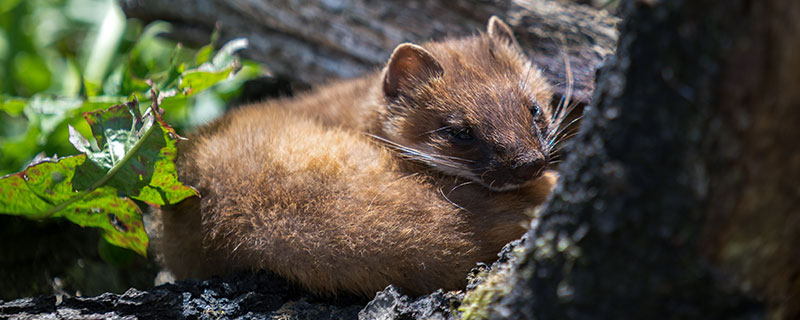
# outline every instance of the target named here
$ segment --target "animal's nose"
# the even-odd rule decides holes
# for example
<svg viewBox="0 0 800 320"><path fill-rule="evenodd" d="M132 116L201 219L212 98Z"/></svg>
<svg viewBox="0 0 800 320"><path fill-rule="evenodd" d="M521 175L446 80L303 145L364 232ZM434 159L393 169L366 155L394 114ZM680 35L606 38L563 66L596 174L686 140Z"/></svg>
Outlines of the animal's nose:
<svg viewBox="0 0 800 320"><path fill-rule="evenodd" d="M517 180L526 181L533 179L539 176L544 168L545 163L543 159L534 159L536 160L526 162L516 167L513 172L514 176Z"/></svg>

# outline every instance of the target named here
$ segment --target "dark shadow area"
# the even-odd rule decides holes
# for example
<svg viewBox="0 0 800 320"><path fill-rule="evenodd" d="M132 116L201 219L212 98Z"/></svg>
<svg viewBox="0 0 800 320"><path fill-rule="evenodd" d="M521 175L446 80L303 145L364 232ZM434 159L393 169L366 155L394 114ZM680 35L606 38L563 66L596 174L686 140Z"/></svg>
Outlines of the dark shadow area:
<svg viewBox="0 0 800 320"><path fill-rule="evenodd" d="M0 215L0 271L0 299L8 300L26 296L32 296L44 294L97 295L106 292L122 293L132 287L144 290L151 288L157 269L154 263L127 250L116 248L102 241L99 232L92 228L83 228L65 220L34 221L18 217Z"/></svg>

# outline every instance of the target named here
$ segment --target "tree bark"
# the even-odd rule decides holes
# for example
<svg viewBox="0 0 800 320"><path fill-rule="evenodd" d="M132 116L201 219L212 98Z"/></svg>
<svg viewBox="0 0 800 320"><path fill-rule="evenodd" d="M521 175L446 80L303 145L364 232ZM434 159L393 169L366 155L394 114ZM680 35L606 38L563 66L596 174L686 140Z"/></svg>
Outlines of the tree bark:
<svg viewBox="0 0 800 320"><path fill-rule="evenodd" d="M728 319L753 318L800 319L800 218L796 208L800 201L800 150L796 143L800 133L800 35L800 3L793 0L737 1L630 1L623 5L628 14L622 26L617 55L601 73L593 104L586 113L579 134L568 148L561 183L541 217L535 221L522 255L507 280L513 288L491 311L495 318L566 319Z"/></svg>
<svg viewBox="0 0 800 320"><path fill-rule="evenodd" d="M588 102L593 90L595 68L613 53L617 33L615 27L617 18L587 6L568 5L552 0L517 0L513 1L491 0L401 0L379 1L347 0L303 1L280 0L268 1L236 0L177 0L173 1L151 0L123 0L122 5L127 15L144 21L165 20L174 26L172 37L191 44L206 44L211 32L219 22L222 38L247 37L251 47L244 51L244 56L264 63L277 75L305 84L318 84L341 78L353 78L376 69L385 64L395 46L404 42L420 42L484 32L489 16L498 15L510 25L532 60L540 66L562 96L567 92L565 55L569 57L570 70L574 78L573 100Z"/></svg>

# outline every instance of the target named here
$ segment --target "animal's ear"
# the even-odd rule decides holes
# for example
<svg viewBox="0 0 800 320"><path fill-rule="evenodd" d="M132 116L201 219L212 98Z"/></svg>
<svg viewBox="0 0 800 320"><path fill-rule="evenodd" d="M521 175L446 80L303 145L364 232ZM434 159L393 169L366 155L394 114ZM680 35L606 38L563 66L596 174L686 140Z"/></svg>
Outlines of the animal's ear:
<svg viewBox="0 0 800 320"><path fill-rule="evenodd" d="M512 47L522 53L523 51L521 48L509 26L499 18L496 16L492 16L489 20L487 28L487 32L489 37L496 40L506 44Z"/></svg>
<svg viewBox="0 0 800 320"><path fill-rule="evenodd" d="M386 98L392 101L396 100L399 96L411 90L416 86L426 83L435 78L443 75L444 71L440 64L430 53L420 46L408 43L404 43L395 48L384 71L383 78L383 92Z"/></svg>

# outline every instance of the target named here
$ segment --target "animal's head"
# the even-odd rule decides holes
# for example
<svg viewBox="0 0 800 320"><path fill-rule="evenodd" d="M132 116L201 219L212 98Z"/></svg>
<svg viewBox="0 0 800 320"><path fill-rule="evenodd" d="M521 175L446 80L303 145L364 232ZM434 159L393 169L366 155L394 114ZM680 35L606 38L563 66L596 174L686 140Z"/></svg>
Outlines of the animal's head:
<svg viewBox="0 0 800 320"><path fill-rule="evenodd" d="M469 179L496 191L510 190L536 178L546 169L550 155L549 137L551 132L551 89L539 70L533 66L523 53L509 27L499 19L492 17L489 21L487 33L472 37L429 43L423 45L401 44L394 51L382 75L382 90L387 105L380 137L411 159L423 162L441 172Z"/></svg>

